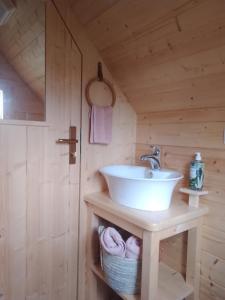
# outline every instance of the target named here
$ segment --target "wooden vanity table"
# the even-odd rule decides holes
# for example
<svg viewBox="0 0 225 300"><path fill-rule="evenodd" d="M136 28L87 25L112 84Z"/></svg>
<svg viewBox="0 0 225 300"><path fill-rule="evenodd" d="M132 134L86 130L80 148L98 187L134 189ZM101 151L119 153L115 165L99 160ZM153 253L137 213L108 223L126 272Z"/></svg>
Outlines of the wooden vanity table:
<svg viewBox="0 0 225 300"><path fill-rule="evenodd" d="M97 230L99 223L104 220L114 224L136 236L143 240L141 295L119 295L122 299L131 300L180 300L184 299L193 300L199 300L200 256L200 236L202 217L208 213L208 208L202 205L198 205L199 200L199 196L207 194L207 192L194 192L187 189L181 189L181 192L189 194L189 205L182 201L174 201L168 210L159 212L150 212L133 209L121 206L112 201L107 194L103 193L92 194L85 197L88 210L88 238L87 253L88 257L87 262L88 285L90 293L88 299L97 300L96 287L96 280L100 280L105 281L104 275L101 269L99 261L99 252ZM187 259L186 279L184 280L182 275L159 261L159 245L161 240L171 237L188 230Z"/></svg>

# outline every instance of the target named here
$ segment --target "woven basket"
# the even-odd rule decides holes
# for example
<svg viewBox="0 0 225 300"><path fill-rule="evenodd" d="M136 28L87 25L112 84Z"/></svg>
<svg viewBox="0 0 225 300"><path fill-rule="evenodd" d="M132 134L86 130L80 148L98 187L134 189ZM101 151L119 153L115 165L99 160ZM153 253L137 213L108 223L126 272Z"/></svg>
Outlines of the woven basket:
<svg viewBox="0 0 225 300"><path fill-rule="evenodd" d="M103 250L102 251L102 268L104 272L106 281L112 289L119 293L132 295L140 293L141 271L141 261L133 259L126 258L110 255Z"/></svg>
<svg viewBox="0 0 225 300"><path fill-rule="evenodd" d="M105 277L105 279L109 286L118 293L132 295L140 293L141 273L141 260L132 259L128 258L123 258L118 256L114 256L107 253L104 249L100 248L101 258L101 264Z"/></svg>

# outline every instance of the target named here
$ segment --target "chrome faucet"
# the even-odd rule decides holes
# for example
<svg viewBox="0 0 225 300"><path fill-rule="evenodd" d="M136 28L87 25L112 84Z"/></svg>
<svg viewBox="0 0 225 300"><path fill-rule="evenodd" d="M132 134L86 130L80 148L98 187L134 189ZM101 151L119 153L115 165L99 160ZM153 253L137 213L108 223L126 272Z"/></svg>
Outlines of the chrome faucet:
<svg viewBox="0 0 225 300"><path fill-rule="evenodd" d="M143 161L149 161L150 165L151 165L151 169L156 170L160 170L160 148L158 146L154 146L152 147L153 149L152 153L143 155L141 155L140 160Z"/></svg>

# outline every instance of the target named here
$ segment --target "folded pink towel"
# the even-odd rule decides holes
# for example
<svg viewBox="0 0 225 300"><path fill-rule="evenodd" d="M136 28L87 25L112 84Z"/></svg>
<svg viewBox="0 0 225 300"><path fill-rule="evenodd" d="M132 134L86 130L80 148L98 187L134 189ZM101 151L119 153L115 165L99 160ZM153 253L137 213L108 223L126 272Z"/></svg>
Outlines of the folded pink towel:
<svg viewBox="0 0 225 300"><path fill-rule="evenodd" d="M116 256L125 257L126 247L125 243L123 240L123 239L117 230L111 227L108 227L102 231L100 236L100 240L101 246L107 253Z"/></svg>
<svg viewBox="0 0 225 300"><path fill-rule="evenodd" d="M142 244L141 240L134 236L132 236L128 238L126 242L126 252L125 256L128 258L137 259L141 259L142 251L141 252Z"/></svg>
<svg viewBox="0 0 225 300"><path fill-rule="evenodd" d="M110 106L102 107L94 105L93 105L91 109L90 122L90 143L99 144L108 144L111 142L112 138L112 107Z"/></svg>

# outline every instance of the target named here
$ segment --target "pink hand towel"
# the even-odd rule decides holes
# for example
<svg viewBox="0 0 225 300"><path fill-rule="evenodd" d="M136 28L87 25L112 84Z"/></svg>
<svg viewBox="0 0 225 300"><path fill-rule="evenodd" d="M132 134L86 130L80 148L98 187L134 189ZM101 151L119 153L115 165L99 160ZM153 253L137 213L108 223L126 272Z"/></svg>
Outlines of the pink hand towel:
<svg viewBox="0 0 225 300"><path fill-rule="evenodd" d="M100 236L100 242L103 249L109 254L116 256L125 257L126 247L125 243L117 230L111 227L107 227L107 228L103 230Z"/></svg>
<svg viewBox="0 0 225 300"><path fill-rule="evenodd" d="M134 236L132 236L128 238L126 242L126 252L125 256L128 258L137 259L141 259L142 253L142 244L141 240Z"/></svg>
<svg viewBox="0 0 225 300"><path fill-rule="evenodd" d="M102 107L94 105L93 105L91 109L90 120L90 143L97 144L108 144L111 142L112 138L112 107L110 106Z"/></svg>

